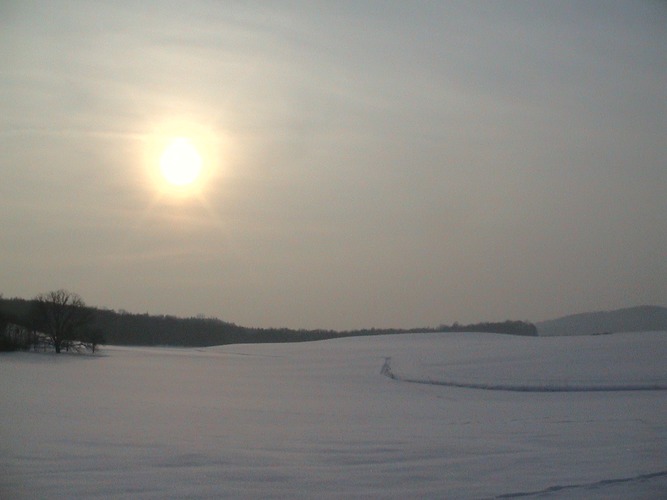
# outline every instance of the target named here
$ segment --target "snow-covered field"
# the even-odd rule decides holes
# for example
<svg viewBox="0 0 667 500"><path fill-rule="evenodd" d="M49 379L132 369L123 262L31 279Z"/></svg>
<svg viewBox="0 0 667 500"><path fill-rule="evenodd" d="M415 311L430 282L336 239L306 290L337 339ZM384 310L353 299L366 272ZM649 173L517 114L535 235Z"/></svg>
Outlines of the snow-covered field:
<svg viewBox="0 0 667 500"><path fill-rule="evenodd" d="M0 355L0 498L354 498L508 498L519 497L574 498L667 498L667 331L583 337L533 338L488 334L423 334L352 338L300 344L237 345L199 349L105 347L100 356L13 353Z"/></svg>

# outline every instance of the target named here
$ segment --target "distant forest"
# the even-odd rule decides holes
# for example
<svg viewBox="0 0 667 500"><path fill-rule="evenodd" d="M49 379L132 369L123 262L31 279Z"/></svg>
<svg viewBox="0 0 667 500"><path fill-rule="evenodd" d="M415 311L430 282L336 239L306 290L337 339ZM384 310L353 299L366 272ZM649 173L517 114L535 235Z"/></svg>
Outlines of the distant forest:
<svg viewBox="0 0 667 500"><path fill-rule="evenodd" d="M534 324L522 321L487 322L466 325L458 324L406 329L381 329L377 328L341 331L319 329L315 330L279 328L262 328L244 327L215 318L199 317L181 318L168 315L158 315L140 314L90 307L92 315L92 327L103 335L103 343L111 345L142 346L172 346L195 347L244 343L269 343L310 341L355 336L383 335L405 333L452 332L485 332L531 336L537 336L537 329ZM33 328L34 322L31 316L33 301L19 298L0 298L0 318L7 322L22 326L27 329Z"/></svg>

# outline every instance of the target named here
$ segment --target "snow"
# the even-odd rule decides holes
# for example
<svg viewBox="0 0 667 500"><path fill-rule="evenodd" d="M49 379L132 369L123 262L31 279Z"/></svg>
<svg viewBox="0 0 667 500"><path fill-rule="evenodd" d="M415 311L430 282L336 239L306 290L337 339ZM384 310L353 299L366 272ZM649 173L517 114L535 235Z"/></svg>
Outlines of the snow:
<svg viewBox="0 0 667 500"><path fill-rule="evenodd" d="M370 498L665 498L667 483L667 331L580 337L519 337L479 333L421 334L350 338L299 344L234 345L201 349L104 347L100 356L15 353L0 355L0 498Z"/></svg>

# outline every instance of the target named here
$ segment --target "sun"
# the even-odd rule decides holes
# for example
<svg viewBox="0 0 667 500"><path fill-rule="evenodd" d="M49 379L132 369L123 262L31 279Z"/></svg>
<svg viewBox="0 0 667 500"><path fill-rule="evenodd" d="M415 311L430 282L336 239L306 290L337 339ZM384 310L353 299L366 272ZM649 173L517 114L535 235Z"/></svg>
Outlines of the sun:
<svg viewBox="0 0 667 500"><path fill-rule="evenodd" d="M160 168L163 178L170 184L177 187L184 187L193 183L199 178L202 167L202 159L200 154L196 147L190 139L183 137L179 137L172 140L163 151L160 158Z"/></svg>

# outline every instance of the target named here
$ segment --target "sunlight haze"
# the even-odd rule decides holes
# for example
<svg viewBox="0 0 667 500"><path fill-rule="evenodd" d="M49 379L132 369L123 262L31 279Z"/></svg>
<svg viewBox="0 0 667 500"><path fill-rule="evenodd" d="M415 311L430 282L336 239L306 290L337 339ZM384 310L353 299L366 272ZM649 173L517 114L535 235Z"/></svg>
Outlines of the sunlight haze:
<svg viewBox="0 0 667 500"><path fill-rule="evenodd" d="M282 1L278 2L25 2L12 0L0 3L0 228L0 294L27 298L61 287L78 292L89 305L132 311L189 316L201 314L248 326L306 328L418 327L457 322L548 319L571 313L667 302L667 4L655 1L525 2ZM181 143L175 156L164 152Z"/></svg>

